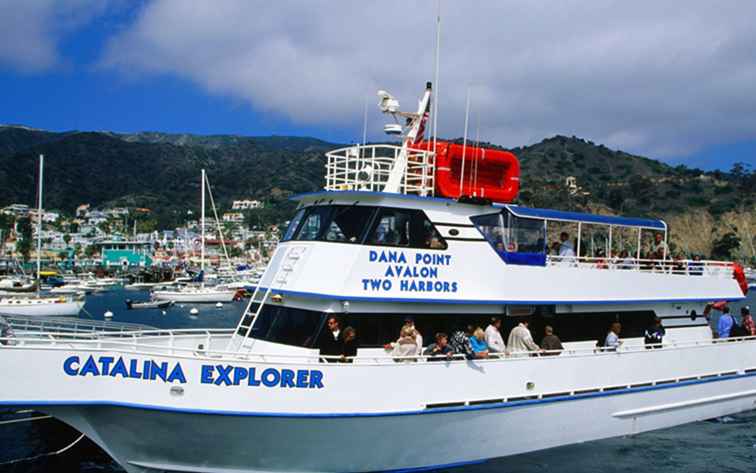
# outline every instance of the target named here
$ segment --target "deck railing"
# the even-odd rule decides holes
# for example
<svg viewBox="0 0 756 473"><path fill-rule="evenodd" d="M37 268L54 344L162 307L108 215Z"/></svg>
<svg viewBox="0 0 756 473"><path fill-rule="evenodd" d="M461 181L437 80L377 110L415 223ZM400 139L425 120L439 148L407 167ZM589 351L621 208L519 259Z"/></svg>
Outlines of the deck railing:
<svg viewBox="0 0 756 473"><path fill-rule="evenodd" d="M232 329L191 329L169 330L156 330L110 333L35 332L27 334L21 333L0 338L0 349L80 350L111 351L132 354L157 356L166 355L185 358L274 363L297 363L314 364L328 362L348 361L355 365L373 364L374 365L436 361L439 357L420 355L394 356L389 352L372 355L359 355L355 357L326 356L319 354L317 349L305 349L300 353L283 354L279 353L253 353L212 349L213 341L224 347L231 336L235 336ZM625 353L652 352L651 348L662 350L708 347L718 344L756 341L756 336L723 338L692 340L651 345L640 343L627 343L614 350L601 347L579 347L548 351L505 353L493 353L487 358L474 360L478 362L500 362L532 358L571 357L600 356L616 356ZM465 361L464 355L454 354L448 361ZM190 341L197 344L188 347L183 341ZM165 343L156 343L156 338L163 338Z"/></svg>
<svg viewBox="0 0 756 473"><path fill-rule="evenodd" d="M564 256L548 255L546 264L550 266L629 271L637 271L650 273L683 275L690 276L704 276L722 278L733 278L734 263L730 262L706 260L697 261L693 260L678 260L640 259L630 258L626 259L601 257L571 256Z"/></svg>
<svg viewBox="0 0 756 473"><path fill-rule="evenodd" d="M401 151L401 146L380 144L356 146L338 149L326 153L327 158L326 169L326 184L325 189L329 191L344 191L353 190L379 192L383 191L393 167ZM428 150L414 149L409 149L405 171L402 179L400 192L404 194L416 194L426 196L433 196L435 185L434 179L435 161L434 153Z"/></svg>

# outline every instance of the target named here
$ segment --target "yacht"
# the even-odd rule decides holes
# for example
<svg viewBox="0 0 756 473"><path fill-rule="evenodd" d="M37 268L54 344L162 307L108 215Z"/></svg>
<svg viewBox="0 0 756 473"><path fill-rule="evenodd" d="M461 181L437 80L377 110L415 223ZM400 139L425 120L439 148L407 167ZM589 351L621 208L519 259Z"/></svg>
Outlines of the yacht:
<svg viewBox="0 0 756 473"><path fill-rule="evenodd" d="M397 118L403 136L400 145L358 145L327 153L325 190L295 197L298 208L236 328L216 330L137 330L118 334L85 330L75 336L25 332L20 324L0 345L1 404L33 408L59 418L91 438L129 472L358 472L446 468L569 444L639 433L753 409L756 399L756 337L715 338L709 323L709 301L742 301L747 290L737 277L739 267L731 262L670 260L665 251L650 260L640 249L648 237L666 242L669 230L663 220L598 215L525 207L510 202L520 186L518 160L508 152L421 139L432 92L429 83L415 113L400 112L394 98L383 92L381 109ZM427 344L439 332L452 334L469 325L485 325L492 316L503 320L502 333L525 322L537 340L547 324L562 338L563 350L524 352L511 350L481 358L457 354L439 359L419 352L401 356L385 350L409 316ZM329 355L320 350L321 341L333 335L325 323L332 318L358 332L356 356ZM646 344L642 334L657 316L667 331L660 343ZM618 346L600 347L611 324L621 322ZM547 252L548 243L558 238L574 245L560 256ZM596 231L607 237L598 245Z"/></svg>

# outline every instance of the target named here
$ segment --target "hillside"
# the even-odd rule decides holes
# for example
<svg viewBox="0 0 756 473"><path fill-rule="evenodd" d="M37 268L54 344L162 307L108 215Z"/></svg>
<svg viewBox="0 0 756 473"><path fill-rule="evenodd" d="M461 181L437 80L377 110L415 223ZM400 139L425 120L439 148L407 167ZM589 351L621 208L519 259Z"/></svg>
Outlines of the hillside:
<svg viewBox="0 0 756 473"><path fill-rule="evenodd" d="M21 127L0 126L0 206L16 202L32 204L35 196L36 159L39 153L45 154L45 205L71 214L78 204L139 206L153 209L160 227L169 228L184 221L187 209L197 210L200 168L207 169L215 197L222 207L227 207L233 199L250 197L268 201L265 221L283 221L289 217L293 205L286 199L290 194L317 190L323 186L324 151L339 146L312 138L290 137L252 137L228 135L204 136L148 132L133 134L94 132L55 133ZM672 230L681 247L708 255L715 240L731 230L741 238L745 258L752 256L756 229L756 173L739 166L729 172L706 172L681 166L673 167L648 158L632 155L574 137L554 136L534 145L512 149L522 164L522 189L518 202L526 205L627 215L662 217L673 223Z"/></svg>

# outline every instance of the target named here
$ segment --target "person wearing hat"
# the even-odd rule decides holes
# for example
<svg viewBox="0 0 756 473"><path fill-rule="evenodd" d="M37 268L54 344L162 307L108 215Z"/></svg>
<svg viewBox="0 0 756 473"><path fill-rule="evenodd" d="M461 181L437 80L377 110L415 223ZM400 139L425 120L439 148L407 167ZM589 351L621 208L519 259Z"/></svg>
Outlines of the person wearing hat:
<svg viewBox="0 0 756 473"><path fill-rule="evenodd" d="M745 306L741 308L741 324L743 328L746 332L746 336L756 336L756 325L754 322L750 313L750 306Z"/></svg>
<svg viewBox="0 0 756 473"><path fill-rule="evenodd" d="M664 328L662 325L661 320L658 316L654 316L652 324L649 328L647 328L644 334L645 343L647 348L652 349L657 348L661 348L662 340L666 333Z"/></svg>

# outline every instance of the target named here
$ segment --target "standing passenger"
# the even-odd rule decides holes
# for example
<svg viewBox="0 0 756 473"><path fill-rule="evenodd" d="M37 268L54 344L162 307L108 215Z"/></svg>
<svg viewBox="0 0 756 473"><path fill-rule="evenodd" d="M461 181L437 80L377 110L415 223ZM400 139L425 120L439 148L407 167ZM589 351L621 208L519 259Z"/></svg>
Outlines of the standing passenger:
<svg viewBox="0 0 756 473"><path fill-rule="evenodd" d="M619 337L621 330L621 324L618 322L614 322L610 327L610 329L605 339L604 345L605 351L616 351L621 346L622 342Z"/></svg>
<svg viewBox="0 0 756 473"><path fill-rule="evenodd" d="M485 341L485 335L484 331L480 327L476 327L473 332L469 339L475 358L488 358L489 352L488 346Z"/></svg>
<svg viewBox="0 0 756 473"><path fill-rule="evenodd" d="M408 358L417 354L415 332L411 327L404 325L401 330L399 339L394 343L385 346L391 350L391 356L395 357L395 361L400 362L412 362L417 361L413 358Z"/></svg>
<svg viewBox="0 0 756 473"><path fill-rule="evenodd" d="M415 327L414 319L410 317L406 317L404 321L404 327L409 327L413 331L415 335L414 335L416 343L416 354L420 355L422 353L423 343L423 338L419 331Z"/></svg>
<svg viewBox="0 0 756 473"><path fill-rule="evenodd" d="M529 352L537 352L541 349L536 345L528 328L529 324L529 320L525 319L512 329L508 338L507 346L510 354L519 354Z"/></svg>
<svg viewBox="0 0 756 473"><path fill-rule="evenodd" d="M652 325L645 330L644 336L646 348L661 348L661 345L666 332L662 325L661 320L658 316L655 316Z"/></svg>
<svg viewBox="0 0 756 473"><path fill-rule="evenodd" d="M733 317L730 313L729 307L724 307L722 310L722 314L719 319L717 325L717 329L718 339L727 338L731 336L731 332L733 328L735 322Z"/></svg>
<svg viewBox="0 0 756 473"><path fill-rule="evenodd" d="M490 351L494 353L504 353L506 348L500 331L501 327L501 319L497 317L493 317L490 323L485 330L485 340Z"/></svg>
<svg viewBox="0 0 756 473"><path fill-rule="evenodd" d="M756 336L756 326L754 322L750 313L750 306L745 306L741 308L741 321L743 329L745 330L746 336Z"/></svg>
<svg viewBox="0 0 756 473"><path fill-rule="evenodd" d="M563 346L558 336L554 334L552 326L547 325L544 329L544 337L541 344L541 349L545 351L544 355L558 355L557 351L563 350Z"/></svg>
<svg viewBox="0 0 756 473"><path fill-rule="evenodd" d="M455 330L452 334L449 343L451 347L455 354L459 354L464 355L466 359L470 360L475 358L475 355L472 349L469 338L462 330Z"/></svg>
<svg viewBox="0 0 756 473"><path fill-rule="evenodd" d="M343 330L343 342L341 358L341 362L351 363L353 360L352 358L356 356L357 352L356 331L353 327L349 326Z"/></svg>
<svg viewBox="0 0 756 473"><path fill-rule="evenodd" d="M343 347L343 337L341 333L340 324L337 318L332 316L327 318L327 329L323 334L319 343L320 354L324 356L338 356L342 355ZM333 359L327 359L328 362L333 362Z"/></svg>

